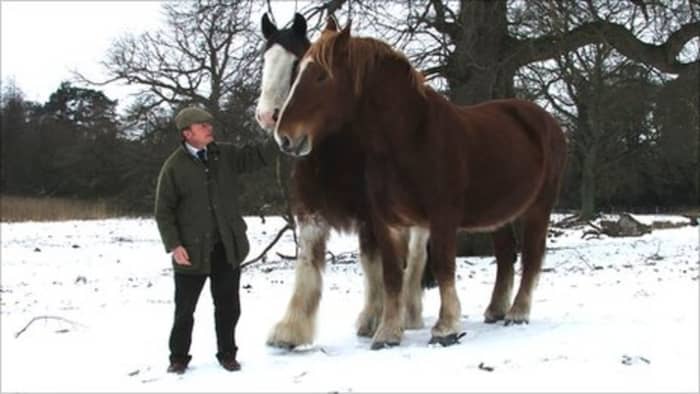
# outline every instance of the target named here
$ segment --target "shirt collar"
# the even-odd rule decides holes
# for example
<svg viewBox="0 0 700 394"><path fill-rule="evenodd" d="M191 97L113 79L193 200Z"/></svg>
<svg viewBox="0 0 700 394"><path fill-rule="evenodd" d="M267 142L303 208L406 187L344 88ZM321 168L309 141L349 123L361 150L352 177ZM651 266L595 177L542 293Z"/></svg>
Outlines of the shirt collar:
<svg viewBox="0 0 700 394"><path fill-rule="evenodd" d="M188 142L184 142L184 145L189 153L196 158L197 156L197 152L200 150L187 143ZM206 147L202 149L206 150L205 151L207 150Z"/></svg>

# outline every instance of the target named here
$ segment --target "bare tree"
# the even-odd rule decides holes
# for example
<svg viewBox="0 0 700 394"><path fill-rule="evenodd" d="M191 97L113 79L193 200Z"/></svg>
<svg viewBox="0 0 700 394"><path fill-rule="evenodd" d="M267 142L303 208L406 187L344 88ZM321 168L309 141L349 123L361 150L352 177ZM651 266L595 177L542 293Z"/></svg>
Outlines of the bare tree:
<svg viewBox="0 0 700 394"><path fill-rule="evenodd" d="M557 114L568 127L571 153L570 170L576 173L580 187L580 214L583 219L589 220L595 212L599 187L619 185L635 177L629 176L616 179L613 175L623 162L650 150L657 137L650 119L655 98L652 79L656 81L657 89L667 77L648 66L643 66L622 55L605 41L564 52L552 60L533 63L519 70L517 81L523 91L529 91L531 97L538 97ZM647 10L606 8L606 17L628 26L632 35L641 36L644 31L661 41L665 34L657 26L668 23L669 19L650 20ZM571 14L571 10L553 2L542 14L542 18L531 26L534 30L567 32L570 25L579 23L580 12ZM609 3L606 7L620 6L620 2Z"/></svg>
<svg viewBox="0 0 700 394"><path fill-rule="evenodd" d="M618 54L605 43L583 47L563 55L554 61L532 64L523 69L519 76L519 82L528 87L532 94L538 96L561 119L569 132L570 170L576 172L580 186L580 216L588 221L596 211L595 203L599 187L603 185L612 186L621 184L622 180L613 176L623 164L653 147L658 135L652 120L655 97L661 85L661 78L650 68L630 61Z"/></svg>
<svg viewBox="0 0 700 394"><path fill-rule="evenodd" d="M415 64L424 70L426 77L442 79L452 99L459 103L468 104L494 98L514 96L514 77L520 68L531 63L555 58L562 54L590 44L607 43L628 58L652 66L665 73L678 74L699 71L700 59L680 60L679 55L689 41L700 37L700 3L696 0L642 1L622 0L587 0L583 1L511 0L478 1L466 0L413 0L406 3L369 0L344 0L341 5L332 2L338 14L352 19L356 31L370 31L407 50ZM640 23L647 23L644 29L636 27ZM308 10L316 10L319 5L311 5ZM655 41L649 43L646 36L652 36ZM636 14L639 18L629 18L630 13Z"/></svg>
<svg viewBox="0 0 700 394"><path fill-rule="evenodd" d="M689 48L691 40L700 40L700 3L696 0L642 1L626 0L594 0L576 1L514 0L475 1L467 0L414 0L406 3L365 0L347 0L339 4L332 1L335 13L353 21L353 30L380 37L405 50L411 59L438 88L445 91L456 103L471 104L495 98L516 96L516 76L525 66L556 59L551 71L569 69L571 93L576 93L578 102L574 102L569 94L567 110L578 134L575 143L586 169L582 193L585 213L594 210L595 178L609 171L613 161L608 150L621 149L626 156L635 150L609 143L623 137L618 133L612 133L610 125L604 125L604 99L595 96L598 92L584 80L574 83L575 64L584 65L592 72L603 53L589 48L597 48L609 53L614 49L618 63L628 65L630 60L646 65L661 73L677 75L682 78L700 73L700 50ZM332 2L310 5L306 14L310 15ZM610 83L598 72L600 88ZM587 108L582 116L575 110Z"/></svg>
<svg viewBox="0 0 700 394"><path fill-rule="evenodd" d="M199 0L184 2L165 2L163 6L166 27L156 32L148 32L138 35L128 34L115 41L103 64L109 76L106 81L92 81L80 74L81 80L100 85L119 82L141 88L136 94L138 105L133 107L146 112L165 103L174 108L186 103L195 103L203 105L219 119L223 107L232 93L238 91L240 87L255 83L259 67L253 67L259 61L257 40L252 17L255 2L251 0L226 1L222 0Z"/></svg>

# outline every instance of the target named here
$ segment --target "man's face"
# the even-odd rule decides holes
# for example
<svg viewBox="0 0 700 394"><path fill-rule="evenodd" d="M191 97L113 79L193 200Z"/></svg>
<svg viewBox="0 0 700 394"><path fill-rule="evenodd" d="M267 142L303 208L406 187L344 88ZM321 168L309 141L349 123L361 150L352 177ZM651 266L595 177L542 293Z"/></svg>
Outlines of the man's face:
<svg viewBox="0 0 700 394"><path fill-rule="evenodd" d="M205 147L210 143L214 141L213 128L211 124L207 122L203 123L196 123L192 124L189 128L184 130L183 133L186 142L198 149L201 149Z"/></svg>

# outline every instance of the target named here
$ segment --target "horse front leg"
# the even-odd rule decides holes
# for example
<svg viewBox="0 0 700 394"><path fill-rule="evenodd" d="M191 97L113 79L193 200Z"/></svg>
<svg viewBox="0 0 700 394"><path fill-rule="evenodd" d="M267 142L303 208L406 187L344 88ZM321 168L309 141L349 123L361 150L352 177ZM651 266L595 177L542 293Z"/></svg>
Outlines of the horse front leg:
<svg viewBox="0 0 700 394"><path fill-rule="evenodd" d="M441 303L438 320L431 330L432 337L429 344L439 343L444 346L448 346L458 342L461 325L461 308L455 285L456 227L448 226L437 226L432 224L430 235L430 255L432 268L439 287Z"/></svg>
<svg viewBox="0 0 700 394"><path fill-rule="evenodd" d="M382 270L384 289L384 302L382 318L374 336L371 346L371 350L376 350L399 345L402 337L402 319L401 292L403 277L403 265L400 261L400 255L397 247L399 234L384 225L375 226L375 232L381 253L382 261Z"/></svg>
<svg viewBox="0 0 700 394"><path fill-rule="evenodd" d="M359 237L360 261L365 277L365 304L357 319L357 335L363 337L372 337L375 333L380 321L383 309L383 283L382 266L379 249L373 231L366 225L361 225L359 229Z"/></svg>
<svg viewBox="0 0 700 394"><path fill-rule="evenodd" d="M298 231L300 244L298 257L295 268L295 280L293 292L286 311L282 319L273 328L266 343L270 346L290 349L298 346L312 343L315 335L316 319L322 292L322 273L325 267L325 257L326 245L330 231L328 224L324 219L316 215L301 217L298 222Z"/></svg>

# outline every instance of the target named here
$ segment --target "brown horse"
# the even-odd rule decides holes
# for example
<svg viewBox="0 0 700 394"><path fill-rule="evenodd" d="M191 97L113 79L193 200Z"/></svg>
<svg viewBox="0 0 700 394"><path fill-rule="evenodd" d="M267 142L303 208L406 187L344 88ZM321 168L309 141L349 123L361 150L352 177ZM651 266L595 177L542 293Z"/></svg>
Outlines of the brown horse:
<svg viewBox="0 0 700 394"><path fill-rule="evenodd" d="M347 180L360 180L364 171L353 156L352 140L337 144L328 143L308 159L295 162L292 182L294 193L294 210L297 220L299 239L299 249L293 291L283 318L271 329L267 342L271 346L289 348L312 343L314 338L314 329L321 297L326 245L331 228L359 232L360 263L365 275L365 304L357 319L357 335L372 337L380 321L383 307L383 291L382 268L378 248L371 229L366 223L367 211L352 200L347 200L343 197L352 195L343 189L350 188L356 193L363 183L352 183ZM291 27L280 29L264 14L261 21L262 32L265 39L261 91L256 110L256 119L262 128L272 133L278 113L286 98L297 70L297 64L310 45L306 32L306 19L300 14L296 14ZM406 228L396 234L397 248L406 255L402 304L405 329L423 328L421 282L426 264L427 231L419 228ZM344 177L329 176L343 172ZM325 193L334 189L337 193Z"/></svg>
<svg viewBox="0 0 700 394"><path fill-rule="evenodd" d="M339 33L330 21L319 40L312 45L300 63L300 70L278 119L274 136L282 151L297 157L309 156L333 141L352 141L355 151L347 159L356 158L364 169L361 178L347 181L363 184L353 196L353 188L344 189L345 196L367 211L368 219L381 250L385 298L382 319L373 339L372 349L399 344L402 334L400 320L401 264L391 240L392 229L413 225L430 230L430 257L440 290L441 304L438 320L432 329L432 342L448 345L456 342L460 328L460 306L455 287L455 249L457 228L473 231L492 231L497 262L497 276L490 304L486 312L486 321L528 322L532 295L541 268L550 213L555 203L566 160L567 150L564 134L554 118L532 102L514 99L492 101L473 106L456 106L424 84L423 78L402 55L381 41L370 38L351 37L349 25ZM515 242L512 232L503 226L519 218L523 228L522 257L523 272L518 292L511 307ZM316 190L322 193L338 193L334 190ZM343 172L328 176L344 177Z"/></svg>

